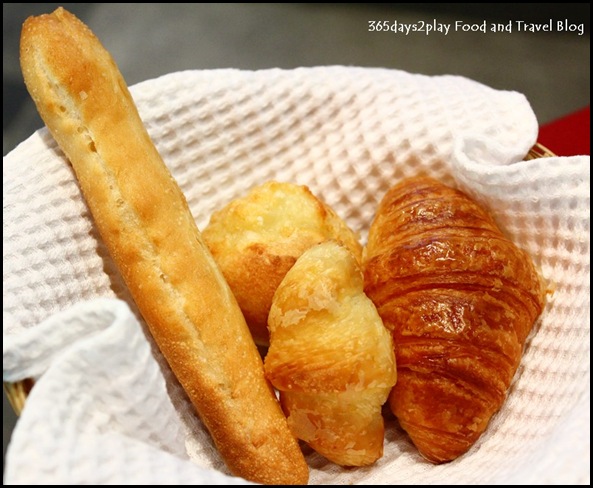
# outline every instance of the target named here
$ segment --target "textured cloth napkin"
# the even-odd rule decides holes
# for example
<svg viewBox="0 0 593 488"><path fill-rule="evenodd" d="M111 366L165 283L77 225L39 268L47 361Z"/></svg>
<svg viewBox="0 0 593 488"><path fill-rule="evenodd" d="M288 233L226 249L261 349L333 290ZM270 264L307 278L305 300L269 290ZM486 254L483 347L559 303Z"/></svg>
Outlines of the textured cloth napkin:
<svg viewBox="0 0 593 488"><path fill-rule="evenodd" d="M393 418L386 421L385 455L372 467L344 470L306 449L312 484L541 483L589 483L590 417L590 269L590 173L588 156L522 161L537 137L537 121L523 94L494 90L471 80L453 76L428 77L393 70L335 67L246 72L237 70L193 71L176 73L135 85L131 90L151 136L185 194L200 229L206 225L212 212L255 185L271 179L306 184L358 232L363 242L380 198L399 179L423 172L466 191L490 209L504 232L532 255L553 293L529 340L507 401L470 452L450 464L435 466L423 460ZM34 134L3 159L3 257L4 261L3 380L37 379L8 447L4 483L144 483L213 484L244 483L230 476L201 423L149 335L97 232L68 163L45 128Z"/></svg>

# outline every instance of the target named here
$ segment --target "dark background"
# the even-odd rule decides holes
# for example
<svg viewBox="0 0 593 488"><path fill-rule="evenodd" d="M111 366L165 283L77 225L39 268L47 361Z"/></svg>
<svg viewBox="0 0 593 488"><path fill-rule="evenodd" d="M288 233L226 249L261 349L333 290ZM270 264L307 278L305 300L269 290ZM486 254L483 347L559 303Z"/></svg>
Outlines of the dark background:
<svg viewBox="0 0 593 488"><path fill-rule="evenodd" d="M495 88L522 92L528 97L540 125L590 104L590 4L562 3L514 4L414 4L410 3L390 4L128 4L77 3L63 5L90 26L114 57L128 83L132 84L170 72L186 69L238 68L247 69L328 65L344 65L386 67L430 75L455 74L468 77ZM22 83L18 57L18 47L21 25L27 16L53 11L59 4L41 4L3 3L3 156L43 125ZM413 23L434 20L444 23L489 21L505 23L516 20L539 23L566 19L571 23L584 24L585 34L558 32L528 33L466 33L397 35L389 32L368 32L368 20L383 20ZM4 453L16 419L4 396L3 409L3 447Z"/></svg>

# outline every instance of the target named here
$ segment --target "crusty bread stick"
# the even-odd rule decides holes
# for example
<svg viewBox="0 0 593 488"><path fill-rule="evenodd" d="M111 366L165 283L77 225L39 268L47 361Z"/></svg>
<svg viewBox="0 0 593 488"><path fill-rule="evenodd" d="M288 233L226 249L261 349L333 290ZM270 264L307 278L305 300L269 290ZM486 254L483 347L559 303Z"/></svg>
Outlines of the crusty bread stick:
<svg viewBox="0 0 593 488"><path fill-rule="evenodd" d="M23 26L21 42L21 64L25 82L42 118L72 164L81 188L101 235L131 292L158 345L198 411L232 473L256 482L271 484L302 484L308 481L308 470L303 456L271 389L264 378L262 362L234 297L203 242L183 195L163 162L143 125L125 82L114 61L88 27L66 10L59 8L52 14L29 18Z"/></svg>

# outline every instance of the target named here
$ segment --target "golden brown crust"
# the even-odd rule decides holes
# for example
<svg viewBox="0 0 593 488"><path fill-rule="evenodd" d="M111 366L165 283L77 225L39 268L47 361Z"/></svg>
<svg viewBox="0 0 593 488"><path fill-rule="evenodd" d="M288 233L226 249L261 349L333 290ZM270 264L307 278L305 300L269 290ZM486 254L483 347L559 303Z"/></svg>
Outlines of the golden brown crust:
<svg viewBox="0 0 593 488"><path fill-rule="evenodd" d="M43 119L74 167L81 188L101 234L163 354L204 421L229 468L235 474L256 482L272 484L298 484L308 482L308 468L269 385L264 378L262 362L236 301L201 238L183 195L159 155L143 125L126 85L113 60L90 30L73 15L61 8L52 14L28 19L23 26L21 42L21 63L25 81Z"/></svg>
<svg viewBox="0 0 593 488"><path fill-rule="evenodd" d="M468 450L484 431L491 417L501 406L520 360L525 340L544 305L544 289L530 258L503 235L488 213L462 193L429 178L413 178L402 182L390 190L381 202L371 227L365 257L365 290L374 302L386 326L392 331L398 367L398 382L390 396L390 407L422 454L431 461L442 462L454 459Z"/></svg>
<svg viewBox="0 0 593 488"><path fill-rule="evenodd" d="M308 187L289 183L271 181L254 188L246 195L234 200L212 215L209 224L203 231L203 236L238 301L256 343L266 346L269 341L267 321L274 293L286 273L305 250L328 239L333 239L342 243L356 256L357 260L361 260L362 248L356 236L332 209L313 194Z"/></svg>
<svg viewBox="0 0 593 488"><path fill-rule="evenodd" d="M283 279L275 295L269 317L271 340L265 363L266 375L280 392L280 398L291 428L296 435L321 454L337 464L355 466L370 465L383 455L384 429L381 408L396 380L395 362L392 341L373 304L363 292L362 272L354 256L344 247L333 241L326 241L307 250L299 258Z"/></svg>

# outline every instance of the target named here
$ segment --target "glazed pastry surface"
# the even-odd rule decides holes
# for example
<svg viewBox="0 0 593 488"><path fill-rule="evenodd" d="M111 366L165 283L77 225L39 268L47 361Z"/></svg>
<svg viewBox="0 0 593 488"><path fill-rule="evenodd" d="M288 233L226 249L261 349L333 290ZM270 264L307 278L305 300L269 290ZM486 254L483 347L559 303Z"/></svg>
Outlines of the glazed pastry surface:
<svg viewBox="0 0 593 488"><path fill-rule="evenodd" d="M390 407L423 456L436 463L453 460L468 450L484 431L493 414L500 409L520 361L525 341L544 305L544 288L530 257L504 236L488 213L464 194L429 178L420 177L403 181L391 189L382 200L370 229L364 267L365 291L374 302L385 324L393 335L398 371L398 382L389 397Z"/></svg>

